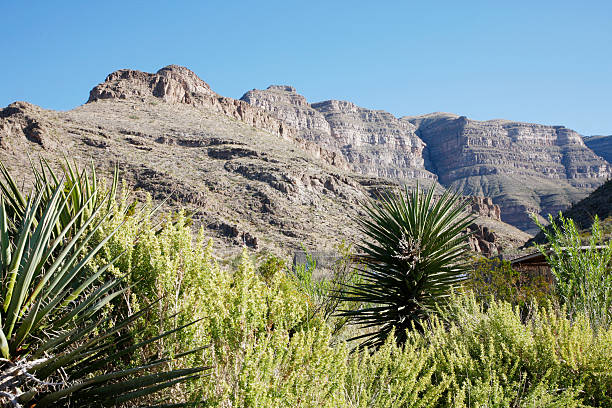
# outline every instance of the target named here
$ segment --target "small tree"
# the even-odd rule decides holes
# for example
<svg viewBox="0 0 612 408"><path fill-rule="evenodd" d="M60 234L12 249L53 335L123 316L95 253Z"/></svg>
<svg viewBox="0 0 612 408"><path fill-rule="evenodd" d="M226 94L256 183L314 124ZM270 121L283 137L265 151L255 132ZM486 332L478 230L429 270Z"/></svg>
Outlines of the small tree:
<svg viewBox="0 0 612 408"><path fill-rule="evenodd" d="M572 219L564 218L561 213L556 221L549 215L550 225L547 229L535 220L547 237L548 245L536 245L545 257L551 268L561 300L567 307L570 313L582 312L586 314L595 328L599 327L608 328L612 320L612 241L605 243L599 219L596 215L585 246L580 232Z"/></svg>

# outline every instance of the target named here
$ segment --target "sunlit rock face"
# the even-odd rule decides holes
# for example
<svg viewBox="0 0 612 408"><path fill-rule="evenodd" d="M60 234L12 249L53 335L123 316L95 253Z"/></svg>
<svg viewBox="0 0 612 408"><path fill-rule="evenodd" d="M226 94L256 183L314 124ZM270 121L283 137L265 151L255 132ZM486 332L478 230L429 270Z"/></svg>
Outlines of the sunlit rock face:
<svg viewBox="0 0 612 408"><path fill-rule="evenodd" d="M436 177L425 169L422 153L425 145L415 134L415 126L407 122L399 120L388 112L362 108L350 102L333 100L311 104L291 86L281 85L273 85L264 90L253 90L246 93L241 99L252 105L262 108L292 127L296 128L303 139L315 142L329 150L339 152L354 170L364 174L397 179L427 178L431 179Z"/></svg>
<svg viewBox="0 0 612 408"><path fill-rule="evenodd" d="M581 136L576 132L561 126L552 126L503 120L477 121L461 116L444 113L437 113L423 116L401 118L417 127L417 134L427 145L425 152L426 168L437 174L442 185L458 187L464 194L489 196L501 207L501 219L524 230L536 230L529 213L535 213L545 217L549 213L554 214L580 199L605 181L612 173L610 165L586 147Z"/></svg>

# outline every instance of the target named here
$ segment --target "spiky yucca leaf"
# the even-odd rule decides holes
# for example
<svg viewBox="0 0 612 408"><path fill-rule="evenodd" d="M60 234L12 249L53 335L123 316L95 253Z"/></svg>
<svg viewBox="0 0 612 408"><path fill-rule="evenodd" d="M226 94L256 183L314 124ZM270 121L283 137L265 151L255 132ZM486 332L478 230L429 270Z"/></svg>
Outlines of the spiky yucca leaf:
<svg viewBox="0 0 612 408"><path fill-rule="evenodd" d="M154 360L139 366L126 367L123 358L138 352L148 344L174 333L186 326L168 331L152 339L145 339L134 345L136 321L143 318L149 307L124 317L112 314L104 318L100 311L128 289L120 279L104 275L117 258L95 270L85 267L119 229L121 224L94 245L92 239L112 213L108 204L115 194L113 190L103 196L75 171L66 182L56 177L47 166L47 175L37 175L37 186L30 195L22 194L13 179L0 189L0 278L4 284L0 288L0 350L4 359L0 361L0 404L10 397L12 403L30 406L111 406L142 397L191 378L203 371L203 367L166 371L165 367L172 359L157 355ZM23 208L16 205L24 202Z"/></svg>
<svg viewBox="0 0 612 408"><path fill-rule="evenodd" d="M68 231L68 235L77 230L92 213L104 197L99 192L99 183L95 167L92 162L90 170L79 170L76 164L66 159L62 165L60 175L56 174L47 161L40 159L38 167L30 160L30 168L34 177L33 192L29 195L34 196L40 194L42 203L40 210L44 209L59 185L65 186L60 192L60 199L67 201L56 223L53 234L57 235L69 222L74 221L72 231ZM7 215L7 221L13 226L14 220L19 220L23 218L26 212L27 200L26 196L21 192L17 182L11 175L5 166L0 161L0 175L4 178L0 182L0 191L5 199L5 204ZM110 196L114 198L118 187L118 168L115 167L112 180L108 190ZM107 207L109 208L113 200L107 200ZM77 213L81 214L74 219Z"/></svg>
<svg viewBox="0 0 612 408"><path fill-rule="evenodd" d="M420 323L435 306L449 295L452 287L464 280L469 269L467 235L465 231L473 220L472 216L464 212L467 203L456 194L447 192L434 199L434 185L425 194L418 186L410 193L407 188L403 194L386 193L378 200L363 205L367 216L358 219L359 227L368 239L357 247L361 250L359 274L361 278L357 284L348 286L338 294L343 301L361 302L362 307L355 310L343 310L340 315L349 318L367 332L354 338L362 341L361 347L376 348L382 345L393 329L398 343L404 343L408 329L421 327Z"/></svg>

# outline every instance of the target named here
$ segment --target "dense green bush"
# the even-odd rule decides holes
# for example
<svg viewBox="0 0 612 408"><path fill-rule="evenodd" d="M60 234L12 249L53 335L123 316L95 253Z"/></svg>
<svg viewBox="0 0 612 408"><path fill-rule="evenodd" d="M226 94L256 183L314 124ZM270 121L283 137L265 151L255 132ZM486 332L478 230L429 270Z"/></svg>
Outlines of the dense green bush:
<svg viewBox="0 0 612 408"><path fill-rule="evenodd" d="M143 303L141 311L123 313L112 308L114 302L127 292L121 278L109 278L107 273L116 257L94 266L89 261L96 258L119 228L102 231L101 224L108 224L111 217L118 218L119 227L128 214L124 212L109 213L115 197L113 188L107 195L97 189L95 174L75 173L70 165L64 169L64 178L57 177L49 167L42 167L41 173L35 172L36 182L29 194L25 193L0 162L0 172L4 177L0 184L0 310L0 405L38 407L71 406L94 407L123 404L144 397L153 398L161 390L198 376L204 367L164 370L173 358L163 351L154 354L146 353L145 346L167 338L172 331L161 332L155 337L142 336L136 324L153 305ZM130 361L136 353L143 353L138 365ZM133 341L137 335L141 341Z"/></svg>
<svg viewBox="0 0 612 408"><path fill-rule="evenodd" d="M358 247L360 252L359 281L346 287L340 295L343 300L351 302L363 302L361 307L343 310L341 314L365 330L354 339L362 339L361 347L379 347L385 342L389 333L393 332L399 345L404 342L406 330L418 329L431 311L450 294L452 287L465 279L469 269L468 255L469 249L466 231L473 217L464 211L467 203L456 194L447 191L439 197L434 197L435 185L432 184L428 191L421 191L418 186L412 191L407 190L398 194L389 192L376 201L371 201L363 205L366 215L357 220L361 231L366 238Z"/></svg>
<svg viewBox="0 0 612 408"><path fill-rule="evenodd" d="M510 262L496 258L479 257L475 259L467 280L463 283L463 288L473 292L478 300L486 304L492 299L504 301L519 306L525 313L534 302L536 306L543 306L549 301L555 301L554 287L543 274L534 276L518 272L511 267Z"/></svg>
<svg viewBox="0 0 612 408"><path fill-rule="evenodd" d="M540 225L548 240L548 245L538 245L538 249L544 254L555 278L558 293L571 314L581 312L587 315L595 328L601 327L608 328L612 322L612 240L605 241L599 220L596 215L585 244L575 223L570 219L566 219L560 214L557 222L550 216L551 226L550 230Z"/></svg>
<svg viewBox="0 0 612 408"><path fill-rule="evenodd" d="M163 305L151 312L150 321L160 321L148 329L162 332L192 319L201 319L198 323L165 340L163 347L177 353L193 348L205 347L183 364L203 364L211 367L210 375L176 389L174 395L208 399L210 406L227 407L486 407L533 407L612 406L612 330L595 332L584 314L577 312L572 317L551 307L535 310L527 317L521 315L519 308L502 300L491 300L486 309L472 294L454 295L440 310L440 316L424 324L423 332L407 332L405 346L399 346L389 339L376 351L351 353L352 345L341 340L355 334L352 326L335 329L333 320L325 317L320 288L330 284L312 282L312 271L290 271L278 257L267 257L257 267L245 249L237 265L222 266L212 255L212 246L201 231L195 240L184 216L169 217L159 230L145 220L137 224L128 221L106 247L108 258L127 250L119 262L120 268L128 268L133 279L144 283L132 289L130 307L136 310L149 299L165 295Z"/></svg>

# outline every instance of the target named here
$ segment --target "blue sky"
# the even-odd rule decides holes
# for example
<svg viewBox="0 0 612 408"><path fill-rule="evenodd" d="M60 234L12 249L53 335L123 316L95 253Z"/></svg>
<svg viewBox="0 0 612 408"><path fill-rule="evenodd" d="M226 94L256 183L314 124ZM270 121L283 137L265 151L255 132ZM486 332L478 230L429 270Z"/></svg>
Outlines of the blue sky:
<svg viewBox="0 0 612 408"><path fill-rule="evenodd" d="M447 111L481 120L500 118L567 126L585 134L612 134L612 2L608 1L395 1L155 1L122 1L3 1L0 5L0 107L19 99L47 108L67 110L86 102L89 90L116 69L129 68L152 72L168 64L180 64L191 69L222 95L238 98L247 90L275 84L291 84L311 102L341 98L369 108L386 110L398 116Z"/></svg>

